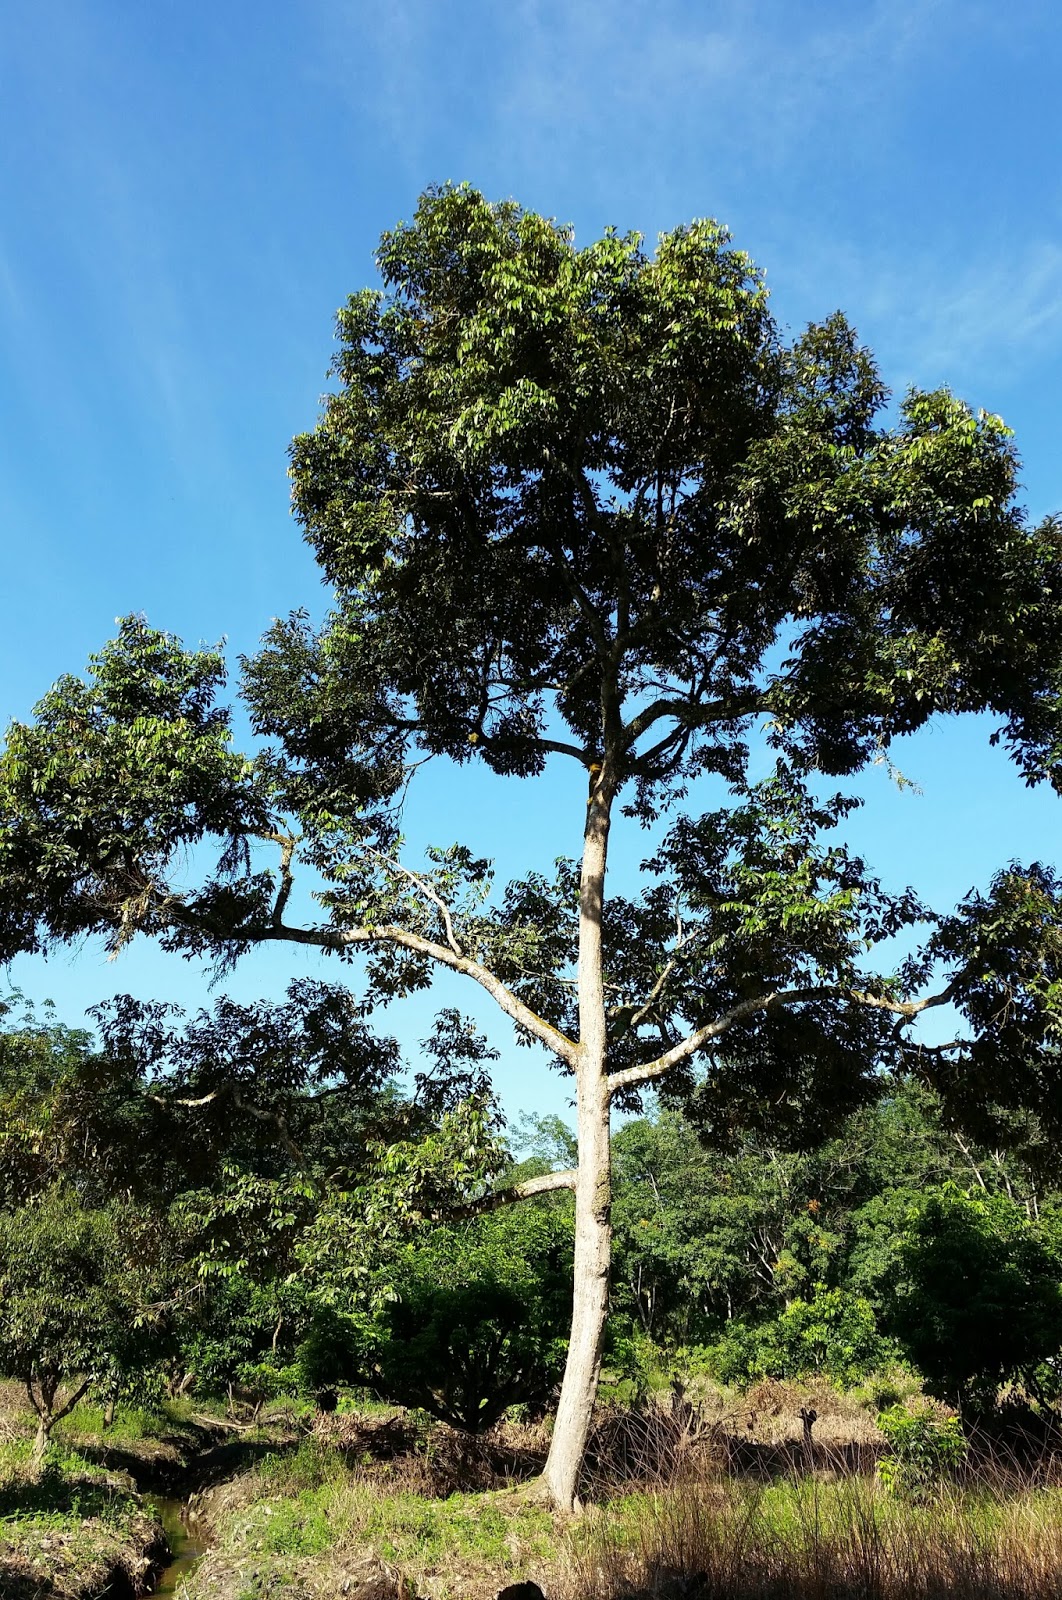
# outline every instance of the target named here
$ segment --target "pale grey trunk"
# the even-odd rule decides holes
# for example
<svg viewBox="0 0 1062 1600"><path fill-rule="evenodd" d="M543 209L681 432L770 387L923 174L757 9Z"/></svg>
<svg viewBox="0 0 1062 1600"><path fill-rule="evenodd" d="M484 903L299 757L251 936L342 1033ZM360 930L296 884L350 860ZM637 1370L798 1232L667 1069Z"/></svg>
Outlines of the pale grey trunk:
<svg viewBox="0 0 1062 1600"><path fill-rule="evenodd" d="M570 1510L575 1502L599 1378L609 1284L611 1236L610 1101L607 1073L607 1028L604 1002L601 926L611 798L609 777L599 772L592 787L588 809L580 890L580 935L578 973L580 1052L577 1074L577 1129L579 1150L576 1201L573 1316L568 1354L545 1479L550 1498L559 1509Z"/></svg>
<svg viewBox="0 0 1062 1600"><path fill-rule="evenodd" d="M569 1510L574 1504L598 1385L608 1296L611 1247L609 1105L602 1075L598 1074L595 1081L580 1083L578 1113L579 1163L576 1199L573 1318L567 1361L545 1477L550 1497L558 1509Z"/></svg>

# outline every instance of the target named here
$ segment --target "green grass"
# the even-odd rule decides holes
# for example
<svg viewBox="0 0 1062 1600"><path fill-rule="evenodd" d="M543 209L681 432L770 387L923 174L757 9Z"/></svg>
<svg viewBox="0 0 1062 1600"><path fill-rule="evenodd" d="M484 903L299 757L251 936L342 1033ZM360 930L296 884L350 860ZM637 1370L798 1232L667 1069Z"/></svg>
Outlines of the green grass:
<svg viewBox="0 0 1062 1600"><path fill-rule="evenodd" d="M52 1444L38 1473L30 1461L31 1441L28 1435L6 1439L0 1446L0 1593L36 1593L72 1597L99 1595L117 1573L124 1572L133 1581L142 1570L145 1552L156 1536L153 1519L144 1514L141 1503L124 1480L89 1461L62 1443Z"/></svg>
<svg viewBox="0 0 1062 1600"><path fill-rule="evenodd" d="M670 1594L681 1577L692 1600L907 1600L1055 1600L1062 1591L1062 1488L1022 1483L1012 1471L944 1483L920 1501L889 1494L872 1475L802 1474L754 1483L703 1463L700 1478L608 1497L572 1524L558 1523L522 1489L432 1498L414 1460L384 1473L348 1463L339 1451L309 1440L294 1454L269 1460L231 1485L218 1517L220 1561L269 1593L269 1583L287 1584L293 1594L339 1592L346 1563L366 1548L407 1574L417 1591L444 1600L478 1600L517 1578L533 1576L555 1600L609 1600ZM210 1557L188 1599L213 1593Z"/></svg>
<svg viewBox="0 0 1062 1600"><path fill-rule="evenodd" d="M67 1437L104 1437L115 1444L134 1443L157 1438L167 1430L169 1422L161 1408L124 1404L116 1406L113 1421L108 1427L105 1423L105 1411L102 1405L89 1401L81 1401L59 1426L61 1433Z"/></svg>
<svg viewBox="0 0 1062 1600"><path fill-rule="evenodd" d="M432 1594L464 1600L477 1591L475 1575L489 1574L494 1587L526 1571L529 1563L544 1567L556 1561L559 1547L552 1517L543 1507L521 1501L518 1494L457 1494L440 1500L347 1463L341 1453L310 1439L294 1454L269 1459L239 1480L217 1523L219 1542L215 1558L262 1581L263 1572L277 1582L295 1586L298 1563L312 1567L315 1589L329 1590L330 1573L338 1584L346 1560L368 1548L389 1564L411 1572L434 1575ZM191 1595L211 1593L211 1559L202 1568L202 1590L194 1584Z"/></svg>

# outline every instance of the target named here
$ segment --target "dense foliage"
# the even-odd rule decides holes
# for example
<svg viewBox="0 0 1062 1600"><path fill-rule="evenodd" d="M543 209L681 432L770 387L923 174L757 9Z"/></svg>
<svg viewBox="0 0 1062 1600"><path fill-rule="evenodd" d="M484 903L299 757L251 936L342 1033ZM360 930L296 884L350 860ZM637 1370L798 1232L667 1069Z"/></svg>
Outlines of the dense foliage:
<svg viewBox="0 0 1062 1600"><path fill-rule="evenodd" d="M939 1100L912 1079L883 1084L879 1102L846 1118L836 1136L802 1153L788 1152L749 1131L737 1156L722 1156L699 1140L687 1119L674 1110L627 1124L614 1138L619 1172L615 1306L650 1342L725 1381L818 1372L848 1384L901 1359L923 1376L931 1389L955 1403L990 1404L1001 1384L1016 1380L1036 1399L1053 1407L1062 1389L1056 1368L1062 1344L1062 1196L1028 1160L1043 1153L1031 1124L1015 1126L1011 1150L983 1150L947 1124Z"/></svg>
<svg viewBox="0 0 1062 1600"><path fill-rule="evenodd" d="M154 1016L156 1055L133 1071L131 1022L145 1019L127 1005L110 1009L102 1043L26 1016L0 1033L0 1096L8 1110L0 1152L0 1368L32 1386L46 1433L86 1380L105 1396L142 1387L224 1395L253 1409L272 1396L300 1393L328 1407L347 1388L413 1407L477 1432L514 1407L545 1409L554 1399L564 1360L571 1275L572 1201L562 1194L455 1219L449 1212L570 1160L572 1135L558 1118L524 1120L513 1164L489 1115L448 1099L442 1075L432 1076L432 1113L388 1083L325 1076L285 1007L283 1070L263 1074L256 1108L271 1115L211 1119L219 1056L207 1040L229 1039L230 1008L179 1029L177 1019ZM1059 1402L1062 1353L1062 1197L1052 1188L1034 1123L1014 1124L1010 1149L983 1150L948 1123L939 1098L912 1079L883 1080L878 1101L846 1117L833 1138L796 1152L747 1127L724 1154L675 1106L627 1120L614 1135L616 1264L610 1311L608 1370L640 1386L703 1373L723 1382L815 1374L846 1385L873 1379L887 1398L890 1368L901 1362L947 1400L982 1408L1010 1381L1048 1410ZM169 1156L130 1188L129 1155L149 1118ZM239 1038L264 1050L279 1009L259 1008ZM371 1131L358 1171L337 1161L337 1139Z"/></svg>

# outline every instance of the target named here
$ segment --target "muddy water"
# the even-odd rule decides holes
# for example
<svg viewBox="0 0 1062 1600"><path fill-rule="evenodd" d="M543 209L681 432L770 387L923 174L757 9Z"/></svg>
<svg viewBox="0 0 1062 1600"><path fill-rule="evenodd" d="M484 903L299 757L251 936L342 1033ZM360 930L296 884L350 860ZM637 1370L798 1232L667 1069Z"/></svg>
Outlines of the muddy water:
<svg viewBox="0 0 1062 1600"><path fill-rule="evenodd" d="M154 1496L151 1501L161 1520L171 1554L171 1560L161 1573L151 1595L175 1597L182 1579L190 1574L205 1550L205 1530L189 1511L187 1501Z"/></svg>

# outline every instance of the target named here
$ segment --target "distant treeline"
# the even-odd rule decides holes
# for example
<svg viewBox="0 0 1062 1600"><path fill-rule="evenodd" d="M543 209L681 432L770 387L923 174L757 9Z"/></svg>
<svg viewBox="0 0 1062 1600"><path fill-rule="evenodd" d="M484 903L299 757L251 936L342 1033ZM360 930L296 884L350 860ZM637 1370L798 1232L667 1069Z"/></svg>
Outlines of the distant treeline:
<svg viewBox="0 0 1062 1600"><path fill-rule="evenodd" d="M462 1019L445 1015L436 1036L445 1043L411 1089L398 1085L390 1061L361 1046L342 991L303 982L279 1005L238 1006L227 1000L191 1019L122 998L97 1012L98 1038L35 1015L11 999L0 1036L0 1371L27 1383L41 1418L41 1448L60 1414L86 1384L105 1399L134 1392L212 1392L251 1409L278 1393L305 1393L327 1408L347 1385L479 1430L513 1406L537 1412L551 1405L563 1366L570 1313L573 1199L562 1189L513 1205L495 1205L498 1193L574 1163L573 1135L559 1118L525 1118L516 1131L503 1129L482 1081L462 1066ZM613 1137L615 1261L605 1370L629 1390L698 1373L728 1384L815 1372L845 1385L873 1380L886 1395L890 1369L909 1367L941 1396L970 1408L990 1404L1008 1383L1044 1409L1059 1399L1062 1343L1062 1196L1051 1182L1050 1151L1029 1116L995 1123L998 1148L982 1148L948 1126L935 1095L910 1079L881 1079L879 1096L809 1148L789 1150L751 1126L706 1133L687 1112L661 1104L625 1121Z"/></svg>

